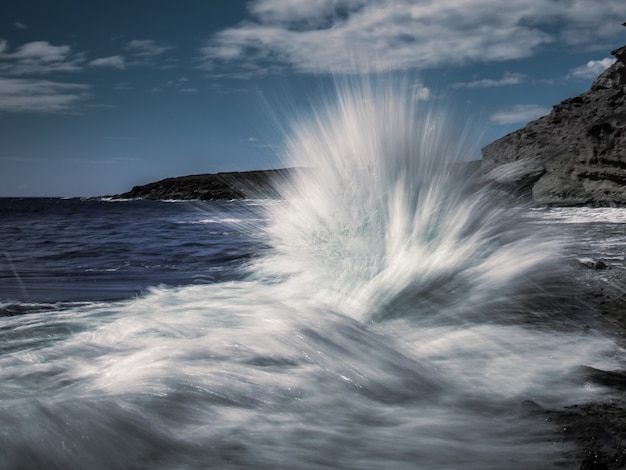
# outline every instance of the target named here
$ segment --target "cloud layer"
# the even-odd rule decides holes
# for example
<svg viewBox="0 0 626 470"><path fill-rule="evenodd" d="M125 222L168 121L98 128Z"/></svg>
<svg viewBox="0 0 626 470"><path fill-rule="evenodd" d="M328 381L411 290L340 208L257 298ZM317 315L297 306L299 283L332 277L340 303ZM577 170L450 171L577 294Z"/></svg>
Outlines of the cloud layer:
<svg viewBox="0 0 626 470"><path fill-rule="evenodd" d="M75 76L89 68L125 70L128 65L155 65L154 59L174 47L152 40L132 40L127 43L125 48L133 57L129 64L123 55L114 55L88 60L86 53L75 53L70 45L55 45L45 41L33 41L11 48L6 40L0 38L0 112L29 113L51 113L74 112L85 99L93 98L93 87L86 84L57 81L60 74L70 73ZM55 80L43 80L42 76L53 76ZM198 90L186 87L183 92L193 92ZM17 22L14 27L23 29L26 25L19 26ZM108 105L100 103L100 107Z"/></svg>
<svg viewBox="0 0 626 470"><path fill-rule="evenodd" d="M174 48L168 45L162 44L154 40L133 40L128 42L126 49L135 55L139 57L154 57L162 54L170 50Z"/></svg>
<svg viewBox="0 0 626 470"><path fill-rule="evenodd" d="M254 0L249 5L250 18L236 26L221 31L204 44L200 51L205 68L212 70L224 65L238 65L240 74L260 74L287 67L305 73L348 72L362 71L363 63L368 71L386 70L405 66L423 68L517 59L531 56L543 45L556 42L574 46L589 46L620 33L620 19L623 14L623 2L619 0L535 0L393 0Z"/></svg>
<svg viewBox="0 0 626 470"><path fill-rule="evenodd" d="M53 81L16 78L0 78L0 112L67 112L72 106L86 97L90 87L82 84L51 82Z"/></svg>
<svg viewBox="0 0 626 470"><path fill-rule="evenodd" d="M510 73L506 72L501 79L482 79L464 83L455 83L451 86L454 88L487 88L504 86L511 85L517 85L523 83L526 77L526 75L518 73Z"/></svg>
<svg viewBox="0 0 626 470"><path fill-rule="evenodd" d="M36 41L27 43L20 46L12 53L8 52L9 48L7 41L0 39L0 74L16 76L29 75L41 75L58 72L75 72L81 70L81 64L84 60L81 54L73 54L70 46L65 45L57 46L53 45L46 41Z"/></svg>
<svg viewBox="0 0 626 470"><path fill-rule="evenodd" d="M616 59L611 57L607 57L601 60L592 60L588 62L584 65L573 69L569 72L568 78L586 79L592 79L596 77L609 67L614 63Z"/></svg>
<svg viewBox="0 0 626 470"><path fill-rule="evenodd" d="M119 55L101 58L90 61L89 65L93 67L99 67L112 68L122 70L126 69L125 58Z"/></svg>
<svg viewBox="0 0 626 470"><path fill-rule="evenodd" d="M490 120L498 124L525 124L540 117L550 113L551 109L547 107L534 104L526 104L522 105L516 105L497 111L490 116Z"/></svg>

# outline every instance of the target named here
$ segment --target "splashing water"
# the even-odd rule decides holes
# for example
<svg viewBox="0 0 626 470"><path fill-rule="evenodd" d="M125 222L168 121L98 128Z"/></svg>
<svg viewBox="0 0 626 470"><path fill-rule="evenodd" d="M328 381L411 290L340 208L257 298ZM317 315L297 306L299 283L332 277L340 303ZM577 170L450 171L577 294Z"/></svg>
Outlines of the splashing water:
<svg viewBox="0 0 626 470"><path fill-rule="evenodd" d="M340 86L335 100L316 112L308 119L297 122L289 140L287 156L290 166L305 168L283 191L287 203L275 207L268 234L277 254L260 263L260 269L269 275L296 274L297 280L313 286L320 299L329 300L328 306L362 320L411 315L422 317L434 312L440 320L450 315L469 315L492 304L507 302L532 275L541 273L545 280L560 245L546 230L541 235L519 221L513 208L497 207L487 190L479 190L462 160L471 148L462 132L452 141L453 127L446 115L431 108L417 109L405 83L361 81Z"/></svg>
<svg viewBox="0 0 626 470"><path fill-rule="evenodd" d="M288 163L302 169L282 190L285 201L268 202L268 220L262 233L271 249L253 264L246 280L155 291L128 302L82 305L66 310L7 318L0 333L0 468L340 468L344 469L405 468L546 468L563 461L569 446L555 439L551 423L523 414L519 404L528 400L551 408L600 395L601 389L572 382L571 370L581 364L609 368L616 365L617 347L607 339L574 331L556 332L547 326L551 302L537 284L550 287L558 257L558 243L542 229L540 233L510 209L494 205L490 193L474 188L459 162L467 146L463 139L449 140L445 115L416 109L404 85L365 82L340 86L337 95L308 119L297 121L288 143Z"/></svg>

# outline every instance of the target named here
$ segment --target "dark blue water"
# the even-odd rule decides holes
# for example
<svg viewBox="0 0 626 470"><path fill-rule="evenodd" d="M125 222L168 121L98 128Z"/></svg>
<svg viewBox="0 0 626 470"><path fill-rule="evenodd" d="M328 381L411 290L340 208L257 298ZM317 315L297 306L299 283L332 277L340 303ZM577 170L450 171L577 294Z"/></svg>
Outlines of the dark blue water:
<svg viewBox="0 0 626 470"><path fill-rule="evenodd" d="M138 200L118 202L78 199L0 198L0 303L48 303L123 299L140 294L153 285L173 286L217 282L238 277L239 268L263 248L248 228L250 224L260 222L256 205L244 202L167 202Z"/></svg>

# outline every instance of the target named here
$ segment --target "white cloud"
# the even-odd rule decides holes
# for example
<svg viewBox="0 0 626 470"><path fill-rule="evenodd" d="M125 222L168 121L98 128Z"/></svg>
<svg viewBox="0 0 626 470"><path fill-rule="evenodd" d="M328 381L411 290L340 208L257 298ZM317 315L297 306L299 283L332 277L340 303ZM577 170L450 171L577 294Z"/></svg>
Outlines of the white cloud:
<svg viewBox="0 0 626 470"><path fill-rule="evenodd" d="M89 86L82 84L53 82L53 81L16 78L0 78L0 112L27 112L54 113L70 111L74 105L88 97Z"/></svg>
<svg viewBox="0 0 626 470"><path fill-rule="evenodd" d="M588 62L585 65L572 69L566 78L589 79L594 79L603 72L615 62L615 58L609 57L596 61L592 60Z"/></svg>
<svg viewBox="0 0 626 470"><path fill-rule="evenodd" d="M518 73L513 73L505 72L502 78L498 79L482 79L464 83L455 83L451 86L454 88L482 88L497 87L511 85L515 85L523 83L526 77L526 75Z"/></svg>
<svg viewBox="0 0 626 470"><path fill-rule="evenodd" d="M621 27L616 18L623 16L622 0L522 0L518 1L502 0L252 0L248 7L251 17L246 21L217 33L208 40L200 50L205 68L216 70L219 66L240 67L235 72L242 76L267 73L271 66L277 71L286 66L303 73L352 72L360 68L375 71L404 67L430 68L445 65L459 65L530 57L543 45L555 42L571 45L589 45L621 34Z"/></svg>
<svg viewBox="0 0 626 470"><path fill-rule="evenodd" d="M422 85L417 85L413 87L413 96L414 100L419 101L427 101L431 99L432 98L432 94L429 88L426 87Z"/></svg>
<svg viewBox="0 0 626 470"><path fill-rule="evenodd" d="M198 89L196 88L181 88L179 91L179 92L184 93L193 93L198 92Z"/></svg>
<svg viewBox="0 0 626 470"><path fill-rule="evenodd" d="M93 67L108 67L123 70L126 68L124 56L116 55L114 56L100 58L90 61L89 65Z"/></svg>
<svg viewBox="0 0 626 470"><path fill-rule="evenodd" d="M173 47L165 44L161 44L154 40L132 40L127 43L126 49L130 51L135 55L141 57L152 57L160 55L169 50L173 49Z"/></svg>
<svg viewBox="0 0 626 470"><path fill-rule="evenodd" d="M525 124L540 117L548 114L551 110L550 108L539 105L532 104L528 105L515 105L498 111L490 115L489 120L498 124Z"/></svg>
<svg viewBox="0 0 626 470"><path fill-rule="evenodd" d="M44 62L52 62L65 60L71 51L71 47L66 45L60 46L56 46L52 45L46 41L34 41L20 46L16 52L12 56L13 58L20 59L31 59L40 60Z"/></svg>
<svg viewBox="0 0 626 470"><path fill-rule="evenodd" d="M57 72L74 72L82 70L81 64L84 60L81 54L72 54L71 47L66 45L58 46L53 45L46 41L36 41L27 43L22 45L13 53L7 53L8 45L6 41L0 41L0 72L9 75L30 75L35 74L39 75Z"/></svg>
<svg viewBox="0 0 626 470"><path fill-rule="evenodd" d="M20 22L15 22L14 25L15 28L18 29L22 30L24 29L28 29L28 26Z"/></svg>

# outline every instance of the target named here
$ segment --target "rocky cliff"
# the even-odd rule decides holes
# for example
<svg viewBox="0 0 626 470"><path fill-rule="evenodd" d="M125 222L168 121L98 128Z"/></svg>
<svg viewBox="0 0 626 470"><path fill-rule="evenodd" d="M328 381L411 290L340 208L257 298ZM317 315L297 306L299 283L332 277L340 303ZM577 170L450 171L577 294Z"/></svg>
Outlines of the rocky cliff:
<svg viewBox="0 0 626 470"><path fill-rule="evenodd" d="M616 58L616 62L598 77L587 92L575 97L567 99L556 105L548 115L529 123L526 127L505 136L482 149L483 158L482 169L487 180L520 193L529 194L538 204L557 205L594 205L599 206L626 205L626 45L611 52Z"/></svg>
<svg viewBox="0 0 626 470"><path fill-rule="evenodd" d="M127 192L114 197L119 198L139 198L157 200L173 199L184 200L210 200L256 198L271 198L277 195L276 186L291 173L294 169L280 169L278 170L269 170L192 175L166 179L140 186L136 186Z"/></svg>

